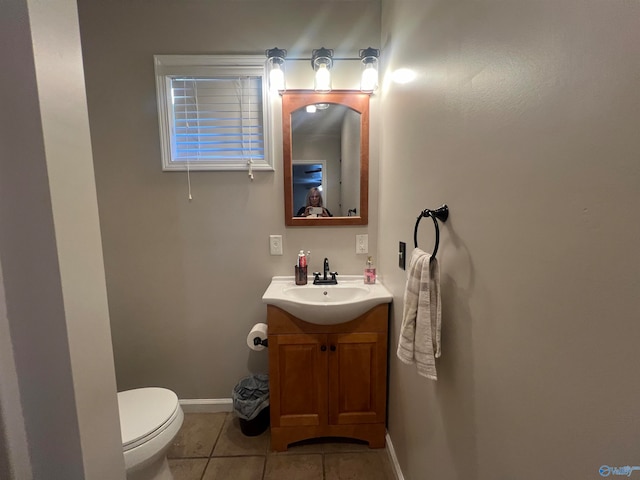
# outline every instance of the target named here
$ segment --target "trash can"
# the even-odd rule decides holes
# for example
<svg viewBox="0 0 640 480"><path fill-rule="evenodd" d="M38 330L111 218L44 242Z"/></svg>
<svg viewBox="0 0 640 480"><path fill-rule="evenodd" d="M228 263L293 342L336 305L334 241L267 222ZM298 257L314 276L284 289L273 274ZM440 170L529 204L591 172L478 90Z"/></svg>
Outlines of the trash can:
<svg viewBox="0 0 640 480"><path fill-rule="evenodd" d="M264 374L254 374L246 377L240 380L238 384L233 388L232 397L234 410L239 419L241 430L244 435L249 436L257 436L264 432L269 426L269 386L268 375Z"/></svg>

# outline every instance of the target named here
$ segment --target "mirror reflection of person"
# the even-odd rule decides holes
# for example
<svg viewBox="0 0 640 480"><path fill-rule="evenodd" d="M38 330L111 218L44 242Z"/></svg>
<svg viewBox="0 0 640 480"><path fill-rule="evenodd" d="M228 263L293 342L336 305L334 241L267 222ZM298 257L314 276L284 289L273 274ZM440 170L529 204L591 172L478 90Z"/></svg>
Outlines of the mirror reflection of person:
<svg viewBox="0 0 640 480"><path fill-rule="evenodd" d="M317 215L313 213L313 208L322 208L322 213L316 216L329 217L333 216L323 205L323 200L321 192L317 187L313 187L307 192L306 201L306 205L300 208L295 216L302 217L313 215Z"/></svg>

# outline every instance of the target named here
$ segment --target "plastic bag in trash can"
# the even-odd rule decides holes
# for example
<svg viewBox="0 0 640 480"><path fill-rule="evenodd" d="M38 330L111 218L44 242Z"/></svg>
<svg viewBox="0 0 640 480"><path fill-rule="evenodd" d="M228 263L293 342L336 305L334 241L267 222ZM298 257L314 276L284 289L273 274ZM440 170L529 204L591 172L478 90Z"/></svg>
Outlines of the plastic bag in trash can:
<svg viewBox="0 0 640 480"><path fill-rule="evenodd" d="M233 405L238 417L247 420L252 420L265 408L269 405L269 388L268 375L264 374L256 374L244 378L235 386L232 393Z"/></svg>

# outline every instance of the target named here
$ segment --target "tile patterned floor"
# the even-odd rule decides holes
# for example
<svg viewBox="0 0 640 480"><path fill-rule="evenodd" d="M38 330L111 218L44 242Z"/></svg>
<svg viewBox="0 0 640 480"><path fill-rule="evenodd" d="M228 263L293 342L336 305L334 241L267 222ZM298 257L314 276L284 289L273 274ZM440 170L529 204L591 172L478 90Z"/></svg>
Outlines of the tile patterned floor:
<svg viewBox="0 0 640 480"><path fill-rule="evenodd" d="M242 434L237 417L232 413L187 413L183 425L168 453L169 463L175 480L396 480L385 449L369 449L366 444L340 439L327 439L301 442L290 446L287 452L270 452L269 431L255 437L249 437Z"/></svg>

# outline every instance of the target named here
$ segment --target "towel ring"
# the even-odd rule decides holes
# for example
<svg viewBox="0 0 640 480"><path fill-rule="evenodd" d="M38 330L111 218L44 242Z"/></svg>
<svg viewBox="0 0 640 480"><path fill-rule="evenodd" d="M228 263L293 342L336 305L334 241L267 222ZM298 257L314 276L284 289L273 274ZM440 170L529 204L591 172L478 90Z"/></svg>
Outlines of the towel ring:
<svg viewBox="0 0 640 480"><path fill-rule="evenodd" d="M417 248L418 247L417 236L418 228L420 221L423 217L429 216L433 220L435 229L435 245L432 253L431 258L435 258L439 245L439 228L437 220L441 220L442 222L446 222L448 218L449 214L449 210L446 204L435 210L426 209L421 212L417 219L414 230L414 247Z"/></svg>

